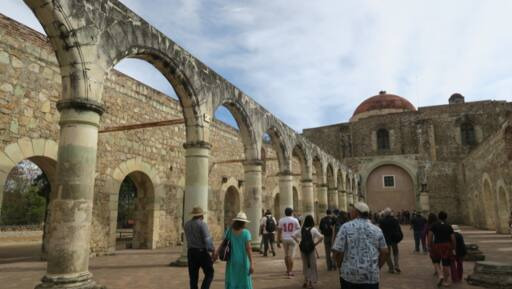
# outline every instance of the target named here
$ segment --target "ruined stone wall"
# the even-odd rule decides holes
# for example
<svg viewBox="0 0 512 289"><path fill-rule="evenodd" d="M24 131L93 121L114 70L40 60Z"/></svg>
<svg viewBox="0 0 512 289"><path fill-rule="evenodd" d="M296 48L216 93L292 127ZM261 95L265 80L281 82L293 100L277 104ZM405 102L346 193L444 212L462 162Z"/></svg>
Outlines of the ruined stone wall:
<svg viewBox="0 0 512 289"><path fill-rule="evenodd" d="M460 184L460 193L461 207L464 218L469 222L481 228L495 229L499 232L504 233L508 233L508 217L512 209L512 196L511 192L512 178L512 169L511 165L512 151L512 130L509 120L503 124L501 128L474 150L459 164L458 177Z"/></svg>
<svg viewBox="0 0 512 289"><path fill-rule="evenodd" d="M185 151L182 145L185 141L185 125L169 126L99 134L99 138L91 242L91 249L95 254L113 251L113 241L115 237L117 204L120 183L132 170L142 171L152 183L154 191L145 193L141 209L145 210L144 225L153 228L152 236L147 236L149 247L163 247L178 243L181 239L183 192L185 181ZM51 47L44 36L12 20L0 15L0 153L0 170L9 170L15 159L23 159L31 154L18 152L29 143L33 154L37 154L36 143L42 140L43 151L46 143L51 141L52 155L56 156L55 147L59 133L59 115L55 103L60 99L61 83L59 68ZM112 70L105 81L103 100L106 110L102 117L100 129L122 125L183 118L179 102L119 72ZM229 186L235 187L240 195L240 201L243 202L243 145L237 130L219 122L213 122L211 134L210 188L208 221L215 238L220 238L224 224L224 196ZM278 187L277 160L268 162L264 179L264 208L271 208L273 204L272 190ZM275 153L269 148L268 157L275 158ZM12 151L10 144L16 144L17 151ZM297 187L300 191L300 182L297 176Z"/></svg>

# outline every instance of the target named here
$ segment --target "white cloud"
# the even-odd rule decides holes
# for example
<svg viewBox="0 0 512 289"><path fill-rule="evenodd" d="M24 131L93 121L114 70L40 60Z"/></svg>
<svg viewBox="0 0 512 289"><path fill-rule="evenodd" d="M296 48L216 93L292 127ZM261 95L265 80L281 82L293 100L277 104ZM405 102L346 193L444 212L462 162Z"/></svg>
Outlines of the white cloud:
<svg viewBox="0 0 512 289"><path fill-rule="evenodd" d="M152 1L130 0L121 1L244 91L295 129L347 121L354 109L362 100L383 90L403 96L418 106L443 104L454 91L465 95L467 100L494 99L512 99L512 58L508 56L512 45L512 36L509 31L512 21L508 14L512 7L512 1L453 0L411 1L404 0L316 1L279 0L275 1L181 0L158 0ZM24 16L21 1L9 0L7 5L0 7L0 12L34 26L34 21ZM168 92L155 76L144 81ZM137 65L128 63L122 70L132 73Z"/></svg>

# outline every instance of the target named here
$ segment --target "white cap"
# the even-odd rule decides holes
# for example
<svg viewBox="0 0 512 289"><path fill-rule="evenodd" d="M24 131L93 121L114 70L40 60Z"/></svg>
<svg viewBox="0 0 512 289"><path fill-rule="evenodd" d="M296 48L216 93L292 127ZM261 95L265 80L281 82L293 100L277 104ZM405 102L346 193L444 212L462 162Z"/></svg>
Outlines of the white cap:
<svg viewBox="0 0 512 289"><path fill-rule="evenodd" d="M369 213L370 210L367 204L363 202L358 202L353 205L355 209L361 213Z"/></svg>

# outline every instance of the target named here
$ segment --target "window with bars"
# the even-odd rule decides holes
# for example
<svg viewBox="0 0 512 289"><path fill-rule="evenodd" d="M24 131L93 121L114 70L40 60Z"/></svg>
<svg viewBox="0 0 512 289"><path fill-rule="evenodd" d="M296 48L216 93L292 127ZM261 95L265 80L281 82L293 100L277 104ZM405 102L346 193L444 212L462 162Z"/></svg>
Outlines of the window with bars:
<svg viewBox="0 0 512 289"><path fill-rule="evenodd" d="M395 177L393 176L384 176L383 179L383 183L385 188L394 188L395 186Z"/></svg>

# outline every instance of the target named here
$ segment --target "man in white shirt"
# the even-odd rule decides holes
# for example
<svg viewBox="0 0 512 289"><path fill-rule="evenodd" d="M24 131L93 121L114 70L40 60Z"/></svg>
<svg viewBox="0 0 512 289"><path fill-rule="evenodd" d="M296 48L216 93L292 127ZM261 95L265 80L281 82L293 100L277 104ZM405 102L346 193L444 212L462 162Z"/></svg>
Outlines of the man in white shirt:
<svg viewBox="0 0 512 289"><path fill-rule="evenodd" d="M289 277L293 277L293 260L296 244L295 240L293 238L293 234L298 230L300 230L300 225L296 218L292 217L293 209L289 208L285 208L285 216L279 220L278 229L278 244L279 249L282 242L285 256L285 262L287 274Z"/></svg>

